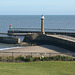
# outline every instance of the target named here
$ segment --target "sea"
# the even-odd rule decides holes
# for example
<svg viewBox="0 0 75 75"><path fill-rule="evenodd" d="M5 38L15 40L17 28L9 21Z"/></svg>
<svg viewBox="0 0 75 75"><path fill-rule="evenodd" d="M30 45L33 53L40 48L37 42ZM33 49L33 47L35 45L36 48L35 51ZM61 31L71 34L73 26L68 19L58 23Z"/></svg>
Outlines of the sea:
<svg viewBox="0 0 75 75"><path fill-rule="evenodd" d="M10 23L12 27L19 28L41 28L41 15L0 15L0 33L7 33L9 29L9 28ZM44 27L47 28L51 28L55 29L53 28L58 29L75 29L75 15L43 15L45 16L45 20L44 24L45 22ZM0 43L0 50L5 50L13 48L19 48L17 47L12 44L8 44ZM1 34L0 36L2 36Z"/></svg>

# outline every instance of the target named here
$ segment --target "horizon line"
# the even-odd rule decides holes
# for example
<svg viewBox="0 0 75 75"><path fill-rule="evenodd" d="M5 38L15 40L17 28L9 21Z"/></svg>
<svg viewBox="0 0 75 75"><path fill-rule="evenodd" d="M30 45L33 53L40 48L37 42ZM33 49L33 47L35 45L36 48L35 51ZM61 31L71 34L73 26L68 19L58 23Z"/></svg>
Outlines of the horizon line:
<svg viewBox="0 0 75 75"><path fill-rule="evenodd" d="M0 14L0 16L3 15L13 15L11 16L16 15L34 15L32 14ZM75 15L75 14L48 14L49 15ZM34 14L37 15L43 15L41 14ZM46 15L47 15L47 14L43 14Z"/></svg>

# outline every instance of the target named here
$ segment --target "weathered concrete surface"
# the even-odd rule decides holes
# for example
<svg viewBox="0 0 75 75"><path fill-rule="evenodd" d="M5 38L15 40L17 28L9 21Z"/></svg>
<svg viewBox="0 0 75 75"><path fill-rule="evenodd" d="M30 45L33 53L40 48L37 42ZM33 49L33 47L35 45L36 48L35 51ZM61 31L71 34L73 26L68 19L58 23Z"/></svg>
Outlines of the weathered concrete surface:
<svg viewBox="0 0 75 75"><path fill-rule="evenodd" d="M20 43L20 39L15 37L0 37L0 43L4 43L13 44Z"/></svg>
<svg viewBox="0 0 75 75"><path fill-rule="evenodd" d="M58 36L52 35L54 36L50 35L46 35L38 34L34 34L32 35L33 34L27 35L26 34L24 41L26 42L33 43L42 44L46 44L50 45L48 44L53 45L64 48L74 51L75 51L75 41L73 41L73 40L61 37L61 38ZM63 36L63 35L62 34L62 36Z"/></svg>
<svg viewBox="0 0 75 75"><path fill-rule="evenodd" d="M38 33L40 34L41 31L21 31L13 30L15 31L11 30L8 30L8 35L12 35L23 36L28 34L29 33L35 33L33 34ZM71 36L75 37L75 33L69 32L53 32L45 31L45 34L59 34L64 35Z"/></svg>

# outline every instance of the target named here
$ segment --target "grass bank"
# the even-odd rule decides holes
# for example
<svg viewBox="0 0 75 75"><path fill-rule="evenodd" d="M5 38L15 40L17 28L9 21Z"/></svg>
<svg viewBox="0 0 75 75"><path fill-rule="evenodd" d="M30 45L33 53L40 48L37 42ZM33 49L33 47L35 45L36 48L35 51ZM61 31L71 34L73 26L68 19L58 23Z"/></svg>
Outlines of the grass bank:
<svg viewBox="0 0 75 75"><path fill-rule="evenodd" d="M40 62L35 62L21 63L2 63L4 62L0 63L0 75L75 75L75 62L71 61L72 62L68 61L42 61Z"/></svg>

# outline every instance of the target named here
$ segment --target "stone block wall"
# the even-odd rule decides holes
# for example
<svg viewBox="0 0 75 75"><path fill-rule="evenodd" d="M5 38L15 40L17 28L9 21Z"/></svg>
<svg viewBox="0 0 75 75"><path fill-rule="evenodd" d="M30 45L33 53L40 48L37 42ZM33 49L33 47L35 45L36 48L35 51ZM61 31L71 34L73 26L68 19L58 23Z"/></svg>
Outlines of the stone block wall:
<svg viewBox="0 0 75 75"><path fill-rule="evenodd" d="M0 37L0 43L3 43L14 44L20 43L20 39L15 37Z"/></svg>
<svg viewBox="0 0 75 75"><path fill-rule="evenodd" d="M75 51L75 42L73 42L61 39L50 36L39 34L33 34L35 35L29 34L31 35L26 35L24 41L27 42L39 44L44 44L53 45L67 49L74 51Z"/></svg>

